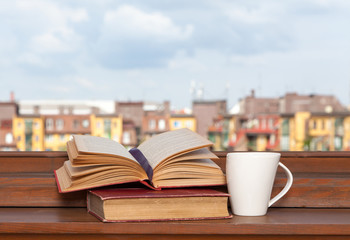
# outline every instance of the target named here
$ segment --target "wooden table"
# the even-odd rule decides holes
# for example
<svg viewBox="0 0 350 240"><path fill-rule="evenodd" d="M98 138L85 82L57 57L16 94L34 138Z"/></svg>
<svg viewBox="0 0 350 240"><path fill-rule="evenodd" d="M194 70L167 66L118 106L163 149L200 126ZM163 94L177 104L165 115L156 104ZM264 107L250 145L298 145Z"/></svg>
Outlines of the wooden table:
<svg viewBox="0 0 350 240"><path fill-rule="evenodd" d="M219 220L153 222L143 223L101 223L94 217L87 213L85 208L0 208L0 239L13 238L19 235L24 236L24 235L31 236L36 239L44 238L49 234L54 234L57 239L91 239L97 234L99 235L98 239L108 239L112 236L117 236L121 239L171 239L179 237L184 237L192 239L220 239L218 238L257 239L263 237L267 239L275 239L289 237L292 239L298 238L303 239L312 236L325 237L325 239L334 239L336 235L340 238L350 235L350 209L312 209L290 208L271 208L266 216L258 217L243 217L235 216L231 219Z"/></svg>
<svg viewBox="0 0 350 240"><path fill-rule="evenodd" d="M282 153L282 161L293 172L295 179L292 189L275 207L270 208L266 216L258 217L243 217L235 216L231 219L220 220L178 221L138 223L102 223L86 212L85 192L58 194L52 171L60 166L67 157L64 152L44 152L40 153L20 152L0 152L0 239L147 239L293 239L350 239L350 153L346 152L323 153L315 152L294 152ZM283 187L285 180L283 174L277 173L273 194L275 194ZM220 158L217 162L224 170L226 152L216 152Z"/></svg>

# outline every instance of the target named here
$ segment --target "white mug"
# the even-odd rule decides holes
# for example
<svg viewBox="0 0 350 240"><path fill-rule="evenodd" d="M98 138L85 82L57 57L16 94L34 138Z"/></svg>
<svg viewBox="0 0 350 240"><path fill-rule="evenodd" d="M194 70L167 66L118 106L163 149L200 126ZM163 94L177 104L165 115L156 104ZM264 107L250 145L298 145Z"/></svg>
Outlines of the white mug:
<svg viewBox="0 0 350 240"><path fill-rule="evenodd" d="M232 211L235 215L246 216L261 216L266 214L268 208L286 194L292 185L293 177L289 169L279 162L281 153L267 152L233 152L227 154L226 163L226 169L227 185L230 196L230 202ZM288 180L282 191L272 199L270 200L274 181L278 165L281 166L287 175Z"/></svg>

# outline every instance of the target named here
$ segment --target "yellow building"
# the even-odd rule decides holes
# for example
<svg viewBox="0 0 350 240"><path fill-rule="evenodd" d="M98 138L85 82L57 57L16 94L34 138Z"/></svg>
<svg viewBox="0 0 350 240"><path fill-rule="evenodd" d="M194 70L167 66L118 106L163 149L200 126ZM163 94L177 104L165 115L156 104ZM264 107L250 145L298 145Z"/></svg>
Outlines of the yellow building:
<svg viewBox="0 0 350 240"><path fill-rule="evenodd" d="M237 123L236 125L237 117L234 115L232 115L230 119L229 117L228 124L228 142L229 140L228 144L229 146L236 142L237 138L237 132L236 134L237 130L236 127Z"/></svg>
<svg viewBox="0 0 350 240"><path fill-rule="evenodd" d="M343 126L344 124L344 135L343 146L343 150L349 151L350 149L350 116L346 116L344 119Z"/></svg>
<svg viewBox="0 0 350 240"><path fill-rule="evenodd" d="M309 150L317 151L328 150L334 150L334 130L335 118L334 116L316 115L311 115L310 120L309 118L308 135L309 141L310 147L309 145Z"/></svg>
<svg viewBox="0 0 350 240"><path fill-rule="evenodd" d="M320 113L298 112L289 116L282 116L281 119L282 125L280 130L281 144L281 151L302 151L306 150L315 151L336 151L350 149L350 133L347 131L350 130L350 116L346 113Z"/></svg>
<svg viewBox="0 0 350 240"><path fill-rule="evenodd" d="M66 151L66 145L70 138L72 134L60 134L57 133L53 134L46 134L45 137L45 150L50 151Z"/></svg>
<svg viewBox="0 0 350 240"><path fill-rule="evenodd" d="M281 125L280 129L281 149L283 151L302 151L306 150L305 148L308 144L308 134L309 136L308 127L308 123L311 115L310 112L298 112L294 114L284 115L280 118Z"/></svg>
<svg viewBox="0 0 350 240"><path fill-rule="evenodd" d="M123 131L123 121L122 116L116 115L103 115L101 114L97 115L93 114L92 116L91 114L91 135L94 136L105 137L121 143L122 139Z"/></svg>
<svg viewBox="0 0 350 240"><path fill-rule="evenodd" d="M196 120L194 116L193 115L181 114L174 114L176 115L171 115L169 121L169 126L170 130L174 130L182 128L187 128L195 132L197 127L196 124Z"/></svg>
<svg viewBox="0 0 350 240"><path fill-rule="evenodd" d="M15 116L13 119L13 134L16 141L17 149L21 151L41 151L45 150L44 143L44 122L42 117L38 116Z"/></svg>

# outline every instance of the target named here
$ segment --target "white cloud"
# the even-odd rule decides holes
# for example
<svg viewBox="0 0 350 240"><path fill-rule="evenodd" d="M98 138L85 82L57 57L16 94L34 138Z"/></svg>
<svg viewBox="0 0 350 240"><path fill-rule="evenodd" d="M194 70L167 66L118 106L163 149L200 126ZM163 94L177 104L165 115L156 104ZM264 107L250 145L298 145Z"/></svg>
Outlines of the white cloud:
<svg viewBox="0 0 350 240"><path fill-rule="evenodd" d="M249 9L246 7L234 7L230 9L226 9L225 11L227 15L232 21L240 23L251 24L259 24L271 22L272 20L271 16L270 16L261 8L255 8Z"/></svg>
<svg viewBox="0 0 350 240"><path fill-rule="evenodd" d="M86 9L81 9L73 10L69 9L67 12L68 17L71 21L76 22L83 22L89 20L89 17L87 12Z"/></svg>
<svg viewBox="0 0 350 240"><path fill-rule="evenodd" d="M193 56L192 57L187 55L186 53L182 51L178 51L175 57L168 62L168 68L172 70L187 69L191 69L191 71L204 71L207 66L202 62L204 59L201 60L197 55L198 55L198 52ZM211 59L213 58L208 58Z"/></svg>
<svg viewBox="0 0 350 240"><path fill-rule="evenodd" d="M37 66L42 67L46 67L48 66L48 62L44 61L40 56L32 53L25 53L21 55L20 55L17 60L20 63L22 63Z"/></svg>
<svg viewBox="0 0 350 240"><path fill-rule="evenodd" d="M75 51L79 46L80 40L81 42L81 37L75 33L72 29L63 27L65 28L59 28L54 30L50 30L47 32L37 36L33 37L31 45L33 50L40 53L47 53L64 52L68 52Z"/></svg>
<svg viewBox="0 0 350 240"><path fill-rule="evenodd" d="M85 78L80 77L76 77L78 78L75 78L75 82L76 82L82 87L90 89L94 89L96 87L94 83L92 82L94 81L91 81Z"/></svg>
<svg viewBox="0 0 350 240"><path fill-rule="evenodd" d="M26 41L30 50L39 54L48 53L71 52L76 50L81 47L83 38L75 31L73 23L77 23L87 21L89 17L86 9L82 8L75 8L59 5L58 2L38 0L33 0L29 1L17 1L16 4L17 11L16 12L17 16L15 24L28 27L26 30L29 34L29 41Z"/></svg>
<svg viewBox="0 0 350 240"><path fill-rule="evenodd" d="M158 12L154 12L150 13L144 12L132 6L124 5L113 11L107 11L104 17L104 21L105 25L107 31L123 36L136 37L152 37L163 40L182 40L186 39L191 36L193 30L193 26L189 24L184 27L176 26L170 18Z"/></svg>
<svg viewBox="0 0 350 240"><path fill-rule="evenodd" d="M260 54L258 55L233 55L230 57L230 61L232 64L239 65L245 65L254 67L258 66L262 66L266 64L266 59L264 54Z"/></svg>
<svg viewBox="0 0 350 240"><path fill-rule="evenodd" d="M66 94L71 93L73 89L71 89L73 88L69 86L55 85L51 85L46 87L45 88L51 92L57 93L60 94Z"/></svg>

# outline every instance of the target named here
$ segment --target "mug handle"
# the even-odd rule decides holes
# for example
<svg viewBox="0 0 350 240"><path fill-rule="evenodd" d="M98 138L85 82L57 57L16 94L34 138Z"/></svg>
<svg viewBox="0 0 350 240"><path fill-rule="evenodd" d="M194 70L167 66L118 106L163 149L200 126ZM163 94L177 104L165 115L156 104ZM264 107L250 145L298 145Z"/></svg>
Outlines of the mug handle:
<svg viewBox="0 0 350 240"><path fill-rule="evenodd" d="M285 172L287 176L287 182L285 186L280 193L275 196L274 198L269 201L268 207L269 207L276 202L286 194L291 187L293 182L293 176L289 169L286 166L279 162L279 166L281 166Z"/></svg>

